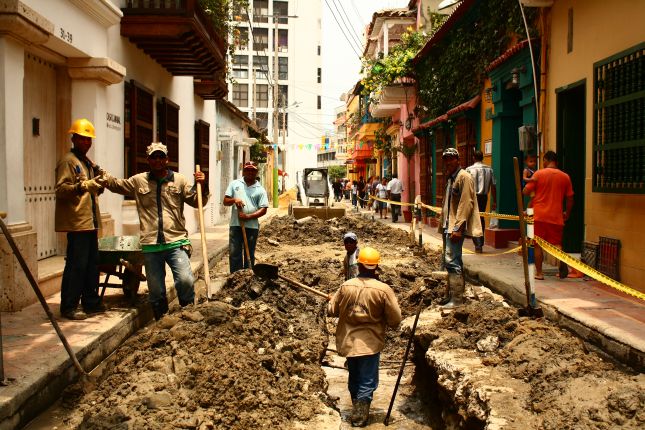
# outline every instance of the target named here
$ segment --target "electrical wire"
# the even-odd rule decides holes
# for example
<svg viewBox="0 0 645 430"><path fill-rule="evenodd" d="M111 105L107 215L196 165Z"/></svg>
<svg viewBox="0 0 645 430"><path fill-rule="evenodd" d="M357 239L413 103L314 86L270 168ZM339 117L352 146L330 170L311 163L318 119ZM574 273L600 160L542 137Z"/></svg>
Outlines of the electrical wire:
<svg viewBox="0 0 645 430"><path fill-rule="evenodd" d="M359 48L362 44L359 37L357 36L356 31L351 25L349 19L345 10L341 2L337 5L335 0L330 0L332 4L336 9L341 19L347 28L348 32L356 43ZM343 13L341 13L341 9L342 11Z"/></svg>
<svg viewBox="0 0 645 430"><path fill-rule="evenodd" d="M360 60L361 56L359 52L354 45L346 34L344 29L343 28L340 24L329 4L326 0L324 0L326 4L334 19L346 40L355 54Z"/></svg>

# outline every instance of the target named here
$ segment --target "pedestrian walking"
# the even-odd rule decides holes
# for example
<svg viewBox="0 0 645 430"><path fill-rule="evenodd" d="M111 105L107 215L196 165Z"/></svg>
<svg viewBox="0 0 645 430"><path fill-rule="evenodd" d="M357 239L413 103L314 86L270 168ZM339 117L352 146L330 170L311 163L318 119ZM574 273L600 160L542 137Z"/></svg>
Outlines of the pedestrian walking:
<svg viewBox="0 0 645 430"><path fill-rule="evenodd" d="M532 206L534 210L534 231L535 235L561 249L564 224L569 219L574 201L574 193L569 175L557 168L557 153L548 150L544 155L544 167L533 174L530 180L524 188L523 195L535 194L532 200ZM542 268L544 257L542 249L536 244L535 249L535 279L543 280L544 276ZM565 279L568 275L568 266L562 260L559 264L559 277ZM562 205L566 199L566 205Z"/></svg>
<svg viewBox="0 0 645 430"><path fill-rule="evenodd" d="M343 263L343 275L345 280L349 280L358 276L358 256L359 252L357 235L352 232L348 232L343 236L344 247L346 251Z"/></svg>
<svg viewBox="0 0 645 430"><path fill-rule="evenodd" d="M491 167L483 163L483 153L477 149L474 154L474 164L465 169L473 177L478 208L479 212L485 212L488 201L488 194L491 193L491 210L495 212L497 207L496 200L496 183L493 171ZM476 253L483 253L485 225L485 219L481 217L482 236L472 238L475 248Z"/></svg>
<svg viewBox="0 0 645 430"><path fill-rule="evenodd" d="M358 256L358 277L346 281L332 297L328 306L328 315L339 318L336 333L336 347L340 355L347 358L348 378L348 386L353 406L350 420L353 426L364 427L368 424L370 407L374 391L378 388L380 352L384 349L386 327L397 328L402 318L397 299L391 287L376 279L375 272L380 262L380 254L375 248L366 247L361 250Z"/></svg>
<svg viewBox="0 0 645 430"><path fill-rule="evenodd" d="M387 199L388 192L387 189L387 182L386 178L383 178L382 182L376 186L376 195L381 199ZM388 219L387 212L387 202L383 201L377 201L378 207L378 211L381 219Z"/></svg>
<svg viewBox="0 0 645 430"><path fill-rule="evenodd" d="M180 306L184 307L194 303L194 278L190 263L192 247L185 224L184 203L197 209L198 201L196 182L202 184L202 198L204 205L208 200L209 195L207 181L203 172L194 172L194 184L190 184L185 176L168 168L168 148L160 142L153 142L146 149L147 159L150 171L134 175L127 179L117 179L105 171L101 182L109 191L135 198L140 224L140 242L142 249L149 293L149 300L155 319L159 320L168 310L168 303L165 286L166 264L170 267Z"/></svg>
<svg viewBox="0 0 645 430"><path fill-rule="evenodd" d="M352 199L352 206L355 208L357 208L358 200L358 185L356 181L352 181L351 193Z"/></svg>
<svg viewBox="0 0 645 430"><path fill-rule="evenodd" d="M403 190L403 186L402 182L398 179L398 175L396 173L392 173L392 178L387 184L388 195L388 199L395 202L401 202L401 198ZM396 223L400 214L400 205L395 204L391 204L392 223Z"/></svg>
<svg viewBox="0 0 645 430"><path fill-rule="evenodd" d="M266 191L257 179L258 169L256 163L248 161L243 165L243 178L234 180L226 190L223 205L232 207L229 225L229 263L230 273L252 266L255 261L254 256L259 230L259 218L266 214L269 204ZM247 261L245 253L242 226L244 227L251 261Z"/></svg>
<svg viewBox="0 0 645 430"><path fill-rule="evenodd" d="M335 202L340 202L342 198L342 190L343 186L339 179L338 178L333 182L332 186L334 194L334 198Z"/></svg>
<svg viewBox="0 0 645 430"><path fill-rule="evenodd" d="M366 184L362 175L357 184L357 191L359 204L361 208L365 208L366 198L365 200Z"/></svg>
<svg viewBox="0 0 645 430"><path fill-rule="evenodd" d="M438 231L442 234L444 254L444 266L448 273L448 281L449 293L444 308L453 308L462 305L465 286L462 255L464 237L480 237L482 233L478 207L476 203L476 197L473 177L460 167L459 154L456 148L448 148L443 151L442 158L447 178L442 212L440 218Z"/></svg>
<svg viewBox="0 0 645 430"><path fill-rule="evenodd" d="M56 197L55 212L55 231L67 233L67 247L65 263L61 285L61 295L60 312L63 317L72 320L84 320L91 314L103 312L105 308L98 294L99 273L98 268L98 232L100 228L100 214L98 202L98 196L104 189L94 178L99 175L99 168L86 157L95 136L95 128L88 119L77 119L72 124L69 130L73 147L70 152L66 153L57 164L55 192ZM83 310L78 309L79 301L82 305Z"/></svg>

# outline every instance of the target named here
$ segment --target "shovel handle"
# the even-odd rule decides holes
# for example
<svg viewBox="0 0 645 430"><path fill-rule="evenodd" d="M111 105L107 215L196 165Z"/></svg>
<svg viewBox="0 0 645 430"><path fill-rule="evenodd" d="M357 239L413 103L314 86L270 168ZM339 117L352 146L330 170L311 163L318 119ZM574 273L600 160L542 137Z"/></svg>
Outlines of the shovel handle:
<svg viewBox="0 0 645 430"><path fill-rule="evenodd" d="M200 230L201 249L203 264L204 278L208 299L212 296L210 281L208 254L205 231L202 192L202 185L200 182L196 182L196 188L197 194L199 226ZM200 165L196 165L195 168L196 173L201 172Z"/></svg>
<svg viewBox="0 0 645 430"><path fill-rule="evenodd" d="M330 296L327 294L321 291L317 290L299 282L292 279L279 274L278 275L279 278L284 280L309 292L325 298L329 300Z"/></svg>
<svg viewBox="0 0 645 430"><path fill-rule="evenodd" d="M239 220L243 238L245 253L251 269L253 269L253 263L251 259L249 246L245 228L244 221L240 219L241 220Z"/></svg>

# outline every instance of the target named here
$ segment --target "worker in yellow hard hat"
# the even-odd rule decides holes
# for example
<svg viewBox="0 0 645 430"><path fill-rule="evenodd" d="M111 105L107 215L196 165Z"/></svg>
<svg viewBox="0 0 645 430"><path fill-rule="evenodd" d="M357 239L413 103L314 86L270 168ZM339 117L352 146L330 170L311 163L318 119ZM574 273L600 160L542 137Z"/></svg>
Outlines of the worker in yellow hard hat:
<svg viewBox="0 0 645 430"><path fill-rule="evenodd" d="M60 312L63 317L73 320L82 320L87 318L89 314L99 313L105 310L98 293L99 274L98 269L98 231L100 227L100 215L97 196L102 192L103 188L94 178L99 175L99 167L88 158L87 154L95 137L95 128L89 120L83 118L74 121L69 130L73 147L70 152L66 153L58 163L56 169L56 184L55 231L67 233L67 244L66 261L62 279ZM77 308L80 301L83 310Z"/></svg>
<svg viewBox="0 0 645 430"><path fill-rule="evenodd" d="M345 281L336 293L331 297L328 309L329 316L339 317L336 333L336 347L340 355L346 357L349 374L348 386L353 406L351 417L352 426L364 427L368 424L370 404L378 384L379 363L380 353L384 347L386 326L396 329L402 318L397 299L392 288L377 279L376 270L380 262L380 254L375 248L365 247L360 250L358 257L358 277Z"/></svg>

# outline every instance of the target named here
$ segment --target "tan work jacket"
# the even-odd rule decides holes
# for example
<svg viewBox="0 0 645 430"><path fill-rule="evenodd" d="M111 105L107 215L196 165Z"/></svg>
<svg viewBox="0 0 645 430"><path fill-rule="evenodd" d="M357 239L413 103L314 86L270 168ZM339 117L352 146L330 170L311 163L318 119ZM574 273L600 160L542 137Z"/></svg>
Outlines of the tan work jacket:
<svg viewBox="0 0 645 430"><path fill-rule="evenodd" d="M55 212L55 232L80 232L100 229L100 214L97 196L80 189L80 183L85 180L94 178L96 173L93 168L89 168L75 153L70 151L64 155L58 163L56 169L56 178L55 193L56 197Z"/></svg>
<svg viewBox="0 0 645 430"><path fill-rule="evenodd" d="M193 207L198 207L196 187L188 183L186 178L181 174L169 170L169 175L159 184L156 179L152 178L149 172L137 174L127 179L117 179L106 173L104 175L104 186L110 191L132 197L136 200L140 224L140 244L145 245L154 245L160 243L170 243L189 237L185 227L184 202ZM203 204L207 202L209 196L203 196ZM157 241L160 236L164 242Z"/></svg>
<svg viewBox="0 0 645 430"><path fill-rule="evenodd" d="M386 325L392 328L396 328L402 320L401 312L394 292L388 285L373 278L362 277L348 280L342 284L339 290L335 293L328 306L328 314L339 318L336 334L336 346L340 356L351 357L372 355L381 351L384 346Z"/></svg>
<svg viewBox="0 0 645 430"><path fill-rule="evenodd" d="M444 198L444 206L441 215L438 229L439 233L444 233L444 222L447 210L449 213L447 232L462 230L464 236L473 237L482 237L482 232L480 216L475 193L473 177L465 169L460 169L448 191L449 182L447 182ZM449 196L450 192L450 208L447 207ZM465 228L461 228L465 222Z"/></svg>

